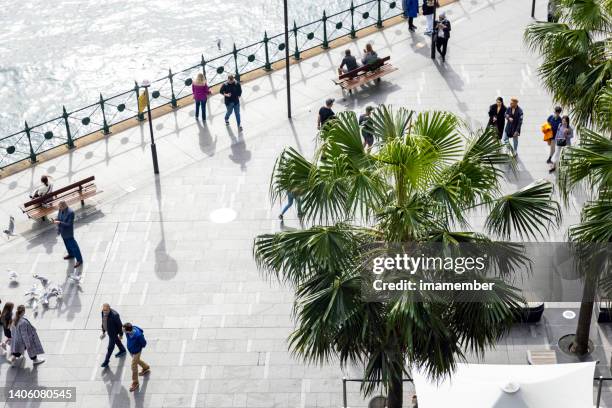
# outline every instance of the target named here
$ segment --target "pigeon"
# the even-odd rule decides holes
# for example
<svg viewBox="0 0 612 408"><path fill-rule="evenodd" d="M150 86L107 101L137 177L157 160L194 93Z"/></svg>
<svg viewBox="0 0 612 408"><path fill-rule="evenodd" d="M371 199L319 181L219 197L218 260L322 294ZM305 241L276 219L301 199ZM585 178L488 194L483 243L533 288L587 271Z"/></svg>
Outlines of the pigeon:
<svg viewBox="0 0 612 408"><path fill-rule="evenodd" d="M221 50L221 39L217 39L217 46L218 50Z"/></svg>
<svg viewBox="0 0 612 408"><path fill-rule="evenodd" d="M37 313L38 306L40 297L41 297L40 291L37 284L35 282L32 287L25 294L25 296L29 296L29 297L26 303L34 310L34 313Z"/></svg>
<svg viewBox="0 0 612 408"><path fill-rule="evenodd" d="M12 282L16 282L19 276L17 272L9 268L7 268L7 272L9 277L9 280Z"/></svg>
<svg viewBox="0 0 612 408"><path fill-rule="evenodd" d="M15 220L13 216L10 216L9 221L8 227L2 232L7 235L7 239L11 237L11 236L15 236L14 232L15 226Z"/></svg>
<svg viewBox="0 0 612 408"><path fill-rule="evenodd" d="M33 277L41 282L42 286L45 287L48 285L49 281L49 279L43 276L37 274L33 274Z"/></svg>

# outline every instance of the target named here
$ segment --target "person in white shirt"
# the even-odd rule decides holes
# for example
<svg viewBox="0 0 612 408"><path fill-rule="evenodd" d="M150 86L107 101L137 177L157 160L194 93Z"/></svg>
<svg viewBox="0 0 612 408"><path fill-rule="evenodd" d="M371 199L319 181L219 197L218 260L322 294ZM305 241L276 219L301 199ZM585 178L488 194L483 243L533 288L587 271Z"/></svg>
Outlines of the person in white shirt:
<svg viewBox="0 0 612 408"><path fill-rule="evenodd" d="M45 196L53 191L53 186L46 175L41 176L41 185L34 190L33 192L30 196L30 198L34 199Z"/></svg>

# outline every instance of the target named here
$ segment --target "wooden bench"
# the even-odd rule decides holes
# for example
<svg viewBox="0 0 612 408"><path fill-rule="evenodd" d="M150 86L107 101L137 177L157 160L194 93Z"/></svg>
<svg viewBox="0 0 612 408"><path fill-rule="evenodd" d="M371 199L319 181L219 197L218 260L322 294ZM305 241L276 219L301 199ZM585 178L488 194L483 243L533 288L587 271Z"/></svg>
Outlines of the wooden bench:
<svg viewBox="0 0 612 408"><path fill-rule="evenodd" d="M530 365L540 365L553 364L557 364L557 358L555 350L527 350L527 360Z"/></svg>
<svg viewBox="0 0 612 408"><path fill-rule="evenodd" d="M91 176L54 191L44 196L38 197L23 204L21 211L31 219L41 219L58 210L58 205L60 201L64 201L69 205L80 201L81 205L84 205L84 200L94 196L98 193L95 183L94 184L95 177Z"/></svg>
<svg viewBox="0 0 612 408"><path fill-rule="evenodd" d="M333 82L341 87L343 91L346 90L351 94L353 90L371 81L380 81L382 77L398 70L399 69L388 63L390 56L382 58L371 64L361 66L339 76L338 79L334 79Z"/></svg>

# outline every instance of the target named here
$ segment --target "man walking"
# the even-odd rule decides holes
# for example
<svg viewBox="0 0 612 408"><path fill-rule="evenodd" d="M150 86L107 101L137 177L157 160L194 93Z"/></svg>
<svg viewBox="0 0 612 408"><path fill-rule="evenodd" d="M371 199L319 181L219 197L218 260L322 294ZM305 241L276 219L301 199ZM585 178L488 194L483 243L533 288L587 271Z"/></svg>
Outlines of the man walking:
<svg viewBox="0 0 612 408"><path fill-rule="evenodd" d="M53 221L58 227L58 233L62 238L68 253L64 258L66 260L76 258L76 262L74 265L74 269L78 268L82 265L83 261L79 246L74 237L74 221L75 215L73 210L69 208L65 201L60 201L58 206L59 210L57 219Z"/></svg>
<svg viewBox="0 0 612 408"><path fill-rule="evenodd" d="M235 80L234 76L230 74L226 83L224 83L220 89L220 93L224 95L224 99L227 111L225 117L225 122L226 126L229 126L229 119L233 111L238 125L239 131L242 131L240 112L240 99L242 92L241 85Z"/></svg>
<svg viewBox="0 0 612 408"><path fill-rule="evenodd" d="M123 356L126 354L126 350L122 343L121 338L123 335L122 323L119 314L113 309L112 309L108 303L103 303L101 315L102 321L101 327L102 329L102 338L106 333L108 336L108 346L106 355L101 367L104 368L108 367L109 363L110 357L116 345L119 349L119 352L114 356L118 358Z"/></svg>
<svg viewBox="0 0 612 408"><path fill-rule="evenodd" d="M519 100L515 97L510 98L510 106L507 108L505 116L506 120L506 124L504 136L503 140L504 144L509 142L509 138L513 138L513 153L516 157L518 150L518 141L520 135L523 118L523 113L522 109L518 105Z"/></svg>
<svg viewBox="0 0 612 408"><path fill-rule="evenodd" d="M143 376L150 373L150 366L141 359L142 349L147 345L142 329L129 323L124 323L123 328L127 337L127 348L132 356L132 361L131 365L132 373L132 383L130 389L130 393L139 388L139 375ZM142 371L138 373L138 366L142 366Z"/></svg>
<svg viewBox="0 0 612 408"><path fill-rule="evenodd" d="M555 152L556 146L555 138L556 138L557 131L562 121L561 114L563 109L559 106L556 106L553 114L552 114L547 118L547 122L550 124L552 132L552 139L547 141L550 147L550 151L549 156L546 162L548 164L552 164L552 158Z"/></svg>
<svg viewBox="0 0 612 408"><path fill-rule="evenodd" d="M372 106L366 106L364 114L360 115L358 123L361 129L362 136L364 140L363 145L364 149L369 153L371 151L374 141L374 137L371 131L371 114L374 109Z"/></svg>
<svg viewBox="0 0 612 408"><path fill-rule="evenodd" d="M336 116L332 108L335 100L333 98L329 98L325 101L325 105L319 109L317 123L317 129L321 129L321 128L327 121Z"/></svg>
<svg viewBox="0 0 612 408"><path fill-rule="evenodd" d="M446 18L445 12L441 12L439 16L439 20L436 24L437 35L436 38L436 47L438 51L442 57L442 61L445 62L445 58L449 37L450 39L451 23Z"/></svg>

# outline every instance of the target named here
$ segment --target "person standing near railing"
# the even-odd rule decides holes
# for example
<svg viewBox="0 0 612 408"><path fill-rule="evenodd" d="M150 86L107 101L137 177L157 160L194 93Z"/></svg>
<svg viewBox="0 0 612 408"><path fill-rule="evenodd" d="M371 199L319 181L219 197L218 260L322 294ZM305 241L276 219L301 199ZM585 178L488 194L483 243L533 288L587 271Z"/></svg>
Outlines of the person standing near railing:
<svg viewBox="0 0 612 408"><path fill-rule="evenodd" d="M413 22L414 18L418 16L418 0L403 0L403 13L404 17L408 19L409 26L409 30L413 32L417 29Z"/></svg>
<svg viewBox="0 0 612 408"><path fill-rule="evenodd" d="M225 117L225 122L226 126L229 126L229 119L233 111L235 113L236 119L238 125L239 131L242 131L240 112L240 99L242 92L241 85L235 80L234 76L230 74L228 78L227 82L224 83L220 89L220 93L224 96L227 111Z"/></svg>
<svg viewBox="0 0 612 408"><path fill-rule="evenodd" d="M204 77L203 73L199 73L196 78L192 85L192 90L195 103L195 117L197 121L199 114L199 110L201 107L203 121L206 121L206 104L208 95L212 93L211 92Z"/></svg>

